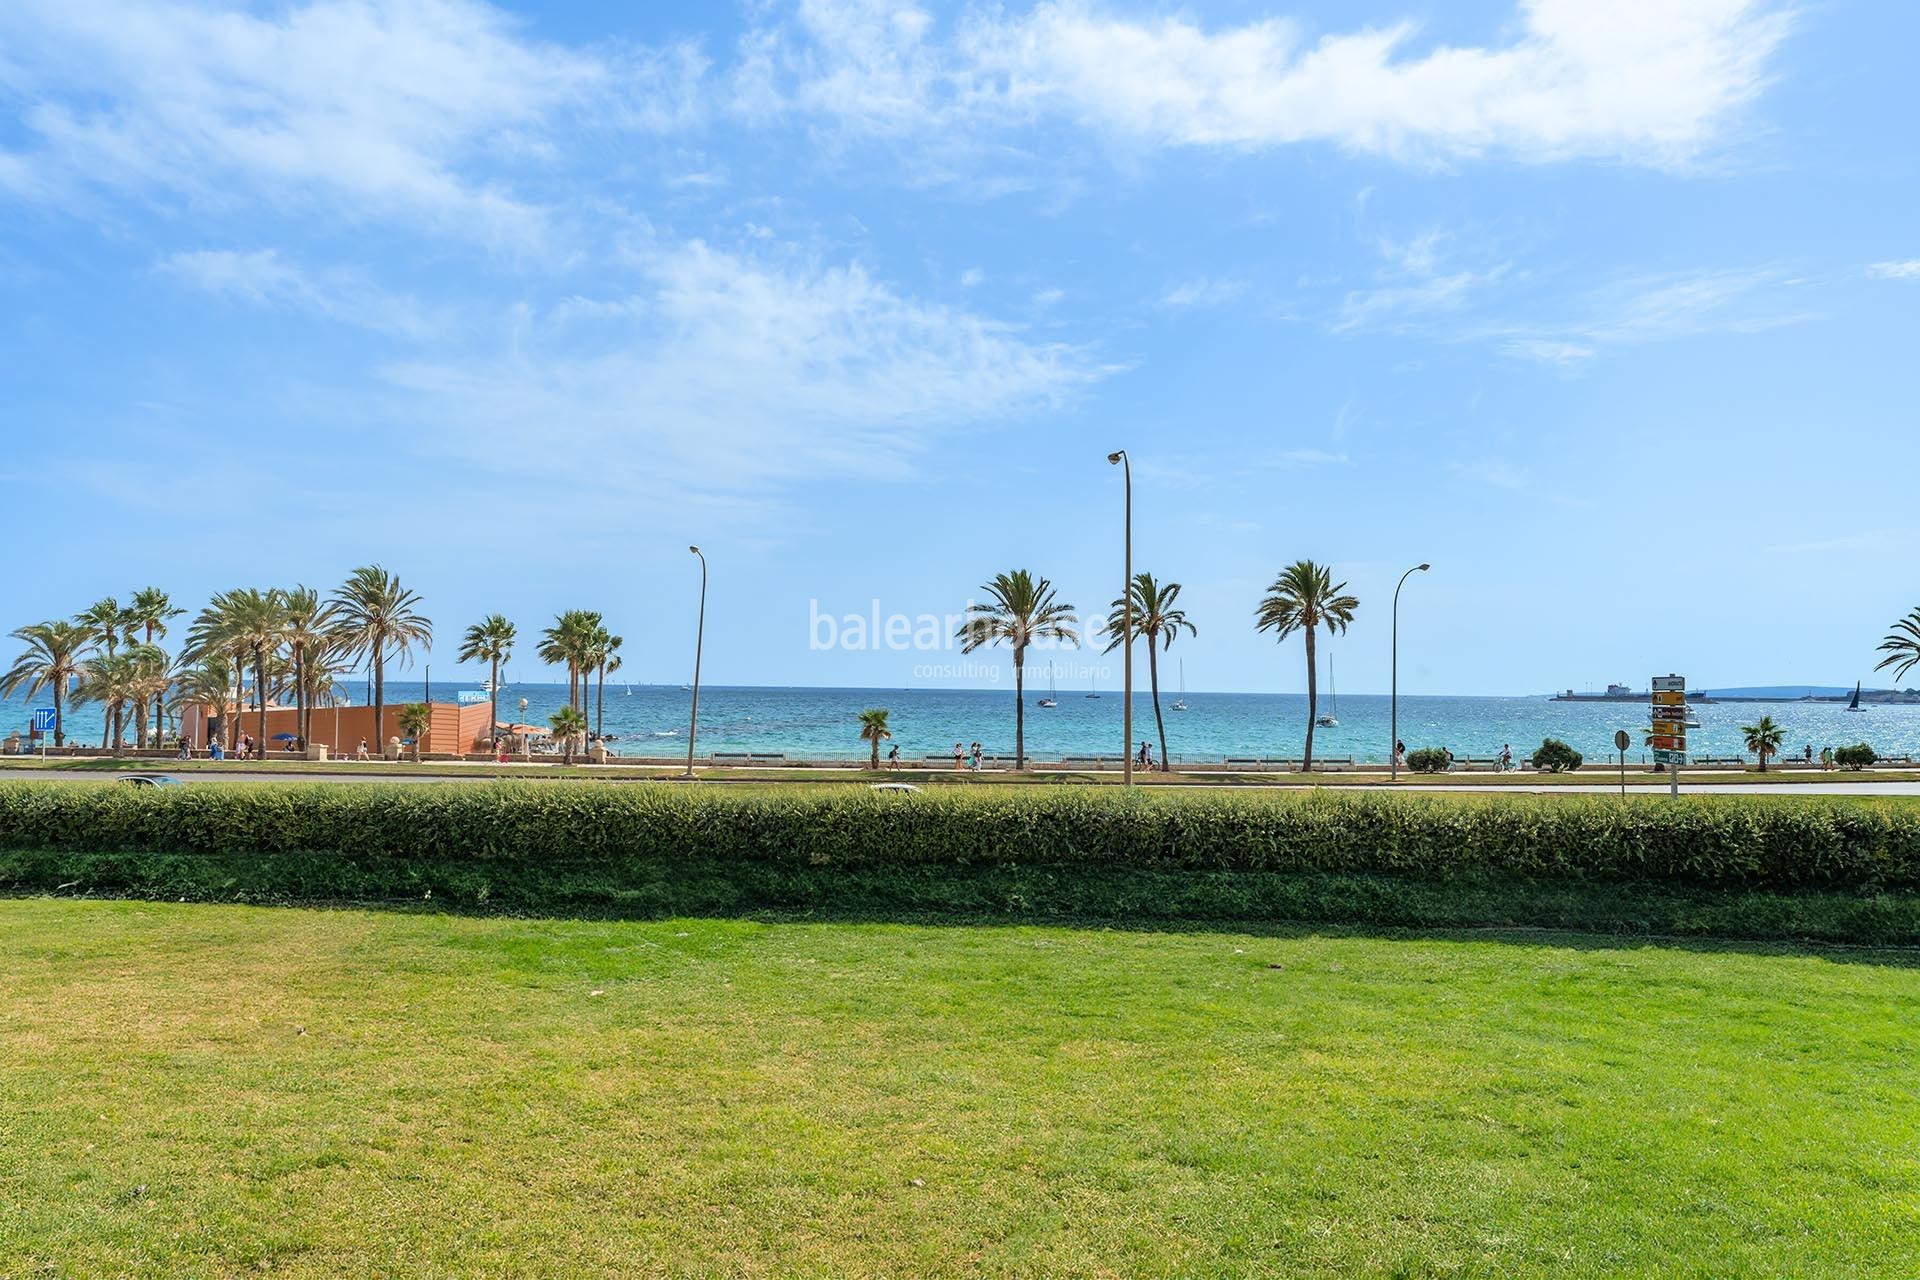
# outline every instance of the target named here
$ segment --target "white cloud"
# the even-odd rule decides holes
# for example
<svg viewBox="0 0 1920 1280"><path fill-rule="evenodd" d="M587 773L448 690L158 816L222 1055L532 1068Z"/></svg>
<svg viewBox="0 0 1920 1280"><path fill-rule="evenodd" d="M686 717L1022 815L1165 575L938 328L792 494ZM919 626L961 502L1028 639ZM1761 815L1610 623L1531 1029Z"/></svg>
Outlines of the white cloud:
<svg viewBox="0 0 1920 1280"><path fill-rule="evenodd" d="M650 259L646 290L594 306L575 302L546 322L521 321L509 353L394 363L383 372L405 394L399 415L436 424L444 446L481 465L548 469L636 500L648 495L762 493L818 473L890 474L900 471L935 433L1025 413L1065 400L1107 373L1080 348L1032 341L1017 330L965 310L907 299L860 268L786 264L734 254L695 241Z"/></svg>
<svg viewBox="0 0 1920 1280"><path fill-rule="evenodd" d="M1591 344L1544 338L1514 338L1501 343L1499 349L1504 354L1519 359L1571 368L1590 360L1597 352Z"/></svg>
<svg viewBox="0 0 1920 1280"><path fill-rule="evenodd" d="M976 267L965 270L959 278L959 282L963 288L971 289L982 283L985 277L982 269Z"/></svg>
<svg viewBox="0 0 1920 1280"><path fill-rule="evenodd" d="M1171 286L1162 296L1160 305L1174 309L1221 305L1231 301L1244 291L1244 281L1203 277Z"/></svg>
<svg viewBox="0 0 1920 1280"><path fill-rule="evenodd" d="M1011 125L1065 120L1112 138L1147 146L1259 148L1314 141L1409 159L1448 158L1496 152L1533 160L1593 155L1659 164L1681 163L1717 140L1766 84L1766 62L1787 29L1784 14L1762 0L1521 0L1509 40L1482 46L1441 46L1414 53L1418 28L1412 22L1313 35L1299 22L1277 17L1211 31L1181 17L1113 17L1088 0L1052 0L1011 18L995 8L970 11L944 39L927 12L878 0L802 0L795 22L751 36L751 70L738 94L758 114L786 110L830 117L852 132L899 138L937 130L957 134L983 122Z"/></svg>
<svg viewBox="0 0 1920 1280"><path fill-rule="evenodd" d="M1920 259L1886 261L1872 264L1867 267L1867 274L1878 278L1895 279L1911 279L1920 280Z"/></svg>
<svg viewBox="0 0 1920 1280"><path fill-rule="evenodd" d="M1525 471L1503 460L1495 458L1482 458L1478 460L1449 462L1448 470L1461 479L1501 490L1519 492L1531 488L1531 479Z"/></svg>
<svg viewBox="0 0 1920 1280"><path fill-rule="evenodd" d="M1476 290L1504 274L1504 267L1486 271L1465 270L1421 280L1349 292L1343 300L1339 314L1332 326L1336 333L1373 327L1396 328L1417 317L1440 311L1457 311L1465 305Z"/></svg>
<svg viewBox="0 0 1920 1280"><path fill-rule="evenodd" d="M262 307L303 311L394 335L422 338L443 330L445 319L431 315L412 298L392 295L376 289L356 273L336 270L318 275L285 260L275 251L202 250L174 254L157 265L159 271L210 293Z"/></svg>
<svg viewBox="0 0 1920 1280"><path fill-rule="evenodd" d="M706 65L688 46L602 57L527 40L504 13L474 0L316 0L259 13L166 0L16 0L0 9L0 41L11 57L0 69L0 84L29 102L22 119L28 147L7 159L9 169L29 166L43 195L105 188L140 194L167 193L213 209L251 198L281 206L320 200L335 214L405 218L482 242L523 247L541 240L547 212L476 171L486 162L547 163L552 157L548 126L575 113L616 128L677 128L699 109L696 89Z"/></svg>

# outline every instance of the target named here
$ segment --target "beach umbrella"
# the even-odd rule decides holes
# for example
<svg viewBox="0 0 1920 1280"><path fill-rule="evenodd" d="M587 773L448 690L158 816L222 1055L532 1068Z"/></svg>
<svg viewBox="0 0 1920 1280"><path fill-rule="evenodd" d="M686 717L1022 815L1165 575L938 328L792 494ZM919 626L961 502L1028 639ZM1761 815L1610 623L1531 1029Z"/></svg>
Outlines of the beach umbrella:
<svg viewBox="0 0 1920 1280"><path fill-rule="evenodd" d="M297 734L283 732L272 736L272 741L293 741L297 740Z"/></svg>

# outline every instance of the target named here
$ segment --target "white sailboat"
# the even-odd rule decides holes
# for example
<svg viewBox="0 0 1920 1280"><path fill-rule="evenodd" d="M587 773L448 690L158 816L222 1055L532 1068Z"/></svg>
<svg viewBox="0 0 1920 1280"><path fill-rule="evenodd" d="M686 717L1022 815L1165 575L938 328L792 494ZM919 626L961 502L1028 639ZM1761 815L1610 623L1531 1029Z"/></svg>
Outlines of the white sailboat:
<svg viewBox="0 0 1920 1280"><path fill-rule="evenodd" d="M1328 709L1315 717L1315 724L1320 727L1337 727L1339 723L1337 716L1337 690L1334 680L1332 656L1328 653L1328 680L1329 686Z"/></svg>
<svg viewBox="0 0 1920 1280"><path fill-rule="evenodd" d="M1058 706L1055 690L1055 683L1053 667L1049 659L1048 670L1049 690L1046 698L1039 700L1037 705L1042 708L1054 708Z"/></svg>
<svg viewBox="0 0 1920 1280"><path fill-rule="evenodd" d="M1171 704L1171 711L1182 712L1189 710L1186 698L1186 690L1184 672L1184 657L1179 662L1180 670L1180 696Z"/></svg>

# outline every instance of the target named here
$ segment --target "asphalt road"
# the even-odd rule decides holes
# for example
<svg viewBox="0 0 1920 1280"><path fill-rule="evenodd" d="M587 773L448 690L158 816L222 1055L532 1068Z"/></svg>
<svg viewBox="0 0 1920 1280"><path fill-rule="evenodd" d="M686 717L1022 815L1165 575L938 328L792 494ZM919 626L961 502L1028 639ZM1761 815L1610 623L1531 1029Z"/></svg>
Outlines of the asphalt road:
<svg viewBox="0 0 1920 1280"><path fill-rule="evenodd" d="M451 771L443 774L306 771L277 768L269 770L221 770L217 772L184 772L177 775L187 782L223 782L428 783L481 783L494 781L492 773ZM1859 796L1920 796L1920 781L1825 780L1782 783L1692 783L1682 779L1682 791L1688 794ZM1618 783L1545 783L1427 784L1404 782L1396 785L1350 783L1330 786L1335 790L1388 790L1448 793L1619 794ZM0 772L0 777L32 781L114 780L120 774L20 770ZM1212 785L1244 789L1293 790L1312 789L1312 784L1278 781ZM1658 795L1667 793L1667 783L1629 782L1626 789L1632 795ZM611 775L596 780L628 785L649 779ZM902 773L898 780L937 786L942 782ZM835 781L833 774L826 772L794 781ZM701 780L724 785L735 780L708 777ZM739 783L765 783L763 779L738 779ZM525 776L539 778L539 771L531 771ZM143 771L165 774L165 768ZM1143 785L1157 785L1142 778Z"/></svg>

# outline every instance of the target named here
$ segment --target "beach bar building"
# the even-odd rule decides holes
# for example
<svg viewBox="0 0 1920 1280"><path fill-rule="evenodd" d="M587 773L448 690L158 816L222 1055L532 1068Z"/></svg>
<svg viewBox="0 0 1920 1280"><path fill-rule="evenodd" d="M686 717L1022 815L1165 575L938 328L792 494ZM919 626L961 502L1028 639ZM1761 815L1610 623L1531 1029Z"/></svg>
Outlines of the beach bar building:
<svg viewBox="0 0 1920 1280"><path fill-rule="evenodd" d="M459 755L488 750L494 734L490 722L491 707L485 703L467 705L437 702L430 704L431 722L419 745L422 755ZM353 756L364 739L371 754L378 755L383 751L374 729L374 708L369 705L316 707L309 715L313 745L327 746L333 756ZM225 720L218 709L195 704L182 709L181 731L199 750L208 746L210 730L217 732L222 742L232 742L232 705ZM257 745L264 755L286 754L297 731L296 710L293 706L268 705L266 712L266 741ZM399 723L400 702L386 705L384 721L387 739L404 738ZM259 734L258 709L243 705L238 716L238 728L241 733Z"/></svg>

